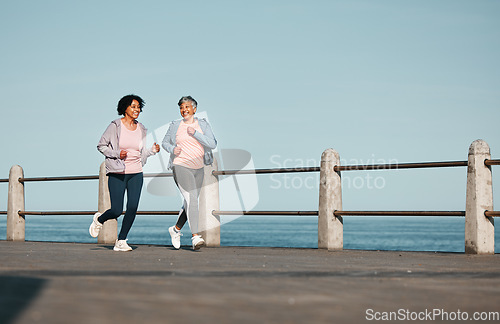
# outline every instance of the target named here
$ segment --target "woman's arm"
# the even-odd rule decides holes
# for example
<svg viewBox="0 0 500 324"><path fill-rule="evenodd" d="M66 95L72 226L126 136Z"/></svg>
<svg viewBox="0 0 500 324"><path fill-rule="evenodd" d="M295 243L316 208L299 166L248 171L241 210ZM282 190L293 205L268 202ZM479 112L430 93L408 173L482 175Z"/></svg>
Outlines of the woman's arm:
<svg viewBox="0 0 500 324"><path fill-rule="evenodd" d="M120 151L118 147L114 148L110 147L111 141L111 136L113 136L116 132L116 125L112 124L110 124L105 131L101 137L97 145L97 147L98 151L108 158L111 158L120 159Z"/></svg>
<svg viewBox="0 0 500 324"><path fill-rule="evenodd" d="M201 133L196 131L193 136L199 143L208 148L212 150L216 148L217 144L217 142L214 135L210 125L206 120L202 120L206 125L205 129L202 131L205 133L201 134Z"/></svg>
<svg viewBox="0 0 500 324"><path fill-rule="evenodd" d="M164 138L162 142L162 147L168 152L172 154L174 150L175 146L172 143L172 139L171 141L172 136L174 136L176 135L171 133L173 133L172 127L174 122L170 123L170 124L166 134L165 134Z"/></svg>
<svg viewBox="0 0 500 324"><path fill-rule="evenodd" d="M150 156L156 155L157 152L159 152L159 145L156 144L156 141L151 148L149 148L147 147L147 143L146 136L144 136L143 139L143 147L141 151L141 161L143 166L146 164L147 160ZM146 133L146 129L144 129L145 134Z"/></svg>

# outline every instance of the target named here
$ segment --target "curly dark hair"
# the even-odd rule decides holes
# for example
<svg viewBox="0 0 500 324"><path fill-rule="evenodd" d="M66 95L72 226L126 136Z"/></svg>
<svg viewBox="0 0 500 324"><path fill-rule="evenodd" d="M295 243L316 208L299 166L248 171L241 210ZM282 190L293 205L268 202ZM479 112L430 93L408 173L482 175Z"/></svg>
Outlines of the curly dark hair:
<svg viewBox="0 0 500 324"><path fill-rule="evenodd" d="M145 104L144 100L140 97L136 95L132 94L128 95L127 95L120 99L117 106L117 110L119 115L125 115L125 112L127 108L131 105L133 100L137 100L139 104L141 113L142 109Z"/></svg>

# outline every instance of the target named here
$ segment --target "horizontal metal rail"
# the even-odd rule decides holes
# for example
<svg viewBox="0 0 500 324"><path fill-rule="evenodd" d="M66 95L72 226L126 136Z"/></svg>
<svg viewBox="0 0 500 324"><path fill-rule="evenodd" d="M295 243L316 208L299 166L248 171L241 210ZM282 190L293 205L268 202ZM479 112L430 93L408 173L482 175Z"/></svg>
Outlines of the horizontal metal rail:
<svg viewBox="0 0 500 324"><path fill-rule="evenodd" d="M334 214L336 216L456 216L465 217L465 211L335 211Z"/></svg>
<svg viewBox="0 0 500 324"><path fill-rule="evenodd" d="M489 166L494 165L500 165L500 159L488 160L488 159L484 161L485 165Z"/></svg>
<svg viewBox="0 0 500 324"><path fill-rule="evenodd" d="M448 167L459 167L468 165L468 161L449 161L447 162L430 162L408 163L384 164L362 165L348 165L343 166L341 165L333 167L336 172L341 171L371 170L399 169L425 168Z"/></svg>
<svg viewBox="0 0 500 324"><path fill-rule="evenodd" d="M334 216L459 216L461 217L465 216L465 211L335 211ZM218 211L216 210L211 213L216 216L225 215L238 215L259 216L263 216L267 215L272 216L276 215L289 216L318 216L319 212L317 211Z"/></svg>
<svg viewBox="0 0 500 324"><path fill-rule="evenodd" d="M334 216L454 216L465 217L465 211L335 211ZM292 216L318 216L318 211L213 211L212 214L216 216L225 215L238 215L259 216L263 216L267 215L271 216L275 215ZM95 214L95 211L19 211L18 214L22 216L27 215L38 215L42 216L51 215L91 215ZM178 215L179 211L138 211L137 215ZM500 211L485 211L485 217L500 217ZM0 211L0 214L6 215L8 211Z"/></svg>
<svg viewBox="0 0 500 324"><path fill-rule="evenodd" d="M455 167L468 166L468 161L448 161L446 162L429 162L407 163L385 164L361 165L339 165L334 167L335 172L344 171L378 170L391 169L400 169L423 168ZM321 167L297 167L295 168L285 168L263 169L239 170L229 170L213 171L212 174L216 176L219 175L239 175L248 174L283 173L306 172L319 172ZM492 161L491 159L486 161Z"/></svg>
<svg viewBox="0 0 500 324"><path fill-rule="evenodd" d="M44 216L49 215L53 216L58 215L69 215L67 216L74 215L93 215L97 212L95 211L18 211L19 216L31 215L35 215Z"/></svg>
<svg viewBox="0 0 500 324"><path fill-rule="evenodd" d="M179 215L179 210L175 210L177 211L138 211L137 214L140 215Z"/></svg>
<svg viewBox="0 0 500 324"><path fill-rule="evenodd" d="M214 216L229 215L236 215L259 216L263 216L267 215L271 216L275 215L292 216L317 216L319 211L221 211L215 210L211 212Z"/></svg>
<svg viewBox="0 0 500 324"><path fill-rule="evenodd" d="M339 165L334 167L334 171L351 171L397 169L424 168L455 167L468 166L468 161L448 161L446 162L427 162L407 163L385 164L361 165ZM321 167L295 167L293 168L280 168L262 169L240 170L225 170L213 171L212 174L216 176L221 175L228 175L261 174L284 173L309 172L319 172ZM93 175L91 176L71 176L19 178L19 182L52 181L86 180L95 180L99 179L99 175ZM158 173L144 174L144 177L170 177L174 174L170 172L171 173ZM484 162L487 166L494 165L500 165L500 159L493 160L489 159ZM0 182L9 182L9 179L0 179Z"/></svg>
<svg viewBox="0 0 500 324"><path fill-rule="evenodd" d="M97 176L91 175L93 176L70 176L50 177L41 177L23 178L19 178L19 182L23 183L26 182L36 182L55 181L59 181L80 180L95 180L99 179L99 178L98 174Z"/></svg>
<svg viewBox="0 0 500 324"><path fill-rule="evenodd" d="M278 173L282 173L305 172L319 172L321 167L296 167L294 168L284 168L262 169L240 170L228 170L214 171L211 173L215 176L220 175L232 175L239 174L237 175L250 174L255 174Z"/></svg>
<svg viewBox="0 0 500 324"><path fill-rule="evenodd" d="M86 180L98 180L100 176L96 175L93 175L89 176L71 176L49 177L41 177L23 178L19 178L19 182L31 182L54 181L63 181ZM173 175L172 173L154 173L150 174L144 174L144 177L169 177ZM8 179L1 179L3 180L7 180L8 183Z"/></svg>
<svg viewBox="0 0 500 324"><path fill-rule="evenodd" d="M46 216L51 215L49 216L66 215L70 216L77 215L94 215L97 211L20 211L17 213L21 216L29 215ZM136 215L178 215L180 211L138 211ZM122 215L125 213L123 211Z"/></svg>
<svg viewBox="0 0 500 324"><path fill-rule="evenodd" d="M6 216L7 212L8 211L0 211L0 214L5 214Z"/></svg>
<svg viewBox="0 0 500 324"><path fill-rule="evenodd" d="M485 211L485 213L484 213L486 217L500 217L500 211Z"/></svg>

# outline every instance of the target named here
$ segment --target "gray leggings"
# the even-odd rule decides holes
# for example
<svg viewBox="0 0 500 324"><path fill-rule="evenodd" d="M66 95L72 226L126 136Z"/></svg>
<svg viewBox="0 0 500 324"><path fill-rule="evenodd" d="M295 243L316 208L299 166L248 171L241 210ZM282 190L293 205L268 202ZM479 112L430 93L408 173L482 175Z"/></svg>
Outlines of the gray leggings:
<svg viewBox="0 0 500 324"><path fill-rule="evenodd" d="M195 234L199 232L199 214L198 199L203 182L204 174L204 168L196 169L192 169L178 165L173 165L173 174L174 180L184 199L184 203L183 208L185 212L181 213L176 224L178 228L182 228L187 219L192 233Z"/></svg>

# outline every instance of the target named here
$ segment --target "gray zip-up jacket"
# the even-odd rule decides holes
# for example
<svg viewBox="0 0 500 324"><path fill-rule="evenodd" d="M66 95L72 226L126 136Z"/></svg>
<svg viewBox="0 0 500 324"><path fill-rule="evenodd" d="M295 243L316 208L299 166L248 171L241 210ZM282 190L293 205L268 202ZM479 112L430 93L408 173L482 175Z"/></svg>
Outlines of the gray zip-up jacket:
<svg viewBox="0 0 500 324"><path fill-rule="evenodd" d="M98 151L102 153L105 157L106 174L111 173L123 173L125 170L125 163L120 157L119 139L122 125L120 118L111 122L103 134L97 146ZM148 157L157 154L152 149L147 147L146 138L147 130L143 124L139 122L137 122L139 128L141 129L142 135L143 146L140 153L142 165L145 165Z"/></svg>
<svg viewBox="0 0 500 324"><path fill-rule="evenodd" d="M206 119L204 118L199 119L195 117L198 122L203 134L197 131L194 133L193 137L203 146L204 150L204 165L211 165L213 162L213 157L212 150L216 148L217 142L214 135L210 125ZM166 151L170 153L170 158L168 166L168 169L171 169L175 156L173 152L176 145L176 136L179 126L183 119L179 119L171 122L162 142L162 146Z"/></svg>

